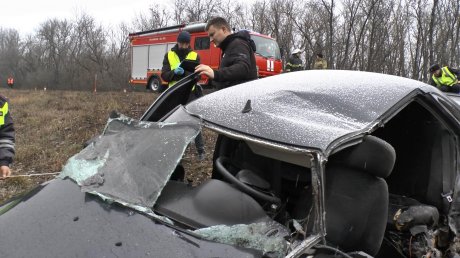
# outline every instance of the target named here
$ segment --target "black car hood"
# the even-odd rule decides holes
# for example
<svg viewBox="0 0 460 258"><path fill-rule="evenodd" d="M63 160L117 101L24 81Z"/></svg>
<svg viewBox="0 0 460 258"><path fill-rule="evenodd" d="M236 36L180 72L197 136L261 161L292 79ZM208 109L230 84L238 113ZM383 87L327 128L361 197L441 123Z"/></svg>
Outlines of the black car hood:
<svg viewBox="0 0 460 258"><path fill-rule="evenodd" d="M1 240L0 245L0 257L148 257L260 257L261 253L254 250L240 248L199 239L187 234L158 223L148 217L121 206L108 204L97 197L80 191L80 187L69 179L55 179L37 192L0 217Z"/></svg>
<svg viewBox="0 0 460 258"><path fill-rule="evenodd" d="M252 257L262 255L256 249L265 252L285 252L286 240L282 236L266 235L272 228L269 221L234 227L223 225L198 229L195 233L190 231L174 230L157 222L173 225L174 215L169 218L155 214L152 209L164 187L180 161L187 146L200 129L199 121L186 113L182 106L164 122L151 122L139 121L120 115L110 119L102 135L78 154L69 159L58 179L52 181L44 187L28 194L23 198L9 202L0 207L0 229L3 237L0 241L0 257L144 257ZM195 200L188 200L194 206ZM250 249L241 249L233 246L237 246Z"/></svg>

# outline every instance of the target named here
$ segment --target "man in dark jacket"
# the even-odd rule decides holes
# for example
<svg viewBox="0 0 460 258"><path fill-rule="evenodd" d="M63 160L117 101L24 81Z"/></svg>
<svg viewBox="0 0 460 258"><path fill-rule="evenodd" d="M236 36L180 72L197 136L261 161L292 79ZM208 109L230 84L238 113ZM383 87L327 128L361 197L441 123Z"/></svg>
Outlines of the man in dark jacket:
<svg viewBox="0 0 460 258"><path fill-rule="evenodd" d="M446 66L442 67L438 64L433 64L429 69L430 74L432 75L429 82L432 86L438 87L441 91L446 92L460 93L460 85L458 81L458 77L460 74L460 70L456 69Z"/></svg>
<svg viewBox="0 0 460 258"><path fill-rule="evenodd" d="M213 80L213 84L219 89L224 88L252 80L257 79L257 68L254 53L256 49L255 44L251 39L248 31L240 31L232 34L231 31L230 26L224 18L217 17L210 20L206 26L206 30L210 38L210 41L222 50L222 59L218 70L214 70L206 65L198 65L195 71L200 73L200 75L205 75Z"/></svg>
<svg viewBox="0 0 460 258"><path fill-rule="evenodd" d="M10 164L12 163L15 152L15 135L12 117L9 112L7 99L0 95L0 176L4 178L11 175Z"/></svg>
<svg viewBox="0 0 460 258"><path fill-rule="evenodd" d="M177 39L177 43L171 50L166 53L164 57L161 76L163 80L169 82L169 87L173 86L176 82L185 77L194 72L192 71L188 71L183 69L180 65L183 60L187 60L198 63L200 62L200 58L198 54L190 48L190 44L191 36L189 32L185 31L181 31L178 35ZM203 138L201 132L195 137L195 144L197 151L199 160L204 160L205 156L205 151ZM190 102L202 96L202 91L200 86L194 86L193 90L189 97L188 102Z"/></svg>

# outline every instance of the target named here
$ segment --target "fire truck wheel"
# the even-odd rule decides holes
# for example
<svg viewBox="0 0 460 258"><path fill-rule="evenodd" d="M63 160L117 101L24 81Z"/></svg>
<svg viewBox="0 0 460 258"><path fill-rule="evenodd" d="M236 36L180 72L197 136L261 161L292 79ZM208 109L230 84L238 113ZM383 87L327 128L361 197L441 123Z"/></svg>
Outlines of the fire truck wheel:
<svg viewBox="0 0 460 258"><path fill-rule="evenodd" d="M148 89L149 89L155 92L159 92L161 89L161 83L159 79L154 77L150 79L148 85Z"/></svg>

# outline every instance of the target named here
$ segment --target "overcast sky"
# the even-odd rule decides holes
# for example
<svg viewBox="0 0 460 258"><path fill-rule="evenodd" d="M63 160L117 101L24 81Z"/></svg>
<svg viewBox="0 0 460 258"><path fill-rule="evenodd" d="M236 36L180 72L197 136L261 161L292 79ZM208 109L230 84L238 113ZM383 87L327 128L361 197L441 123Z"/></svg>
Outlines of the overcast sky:
<svg viewBox="0 0 460 258"><path fill-rule="evenodd" d="M31 0L27 1L15 0L0 0L1 9L0 20L0 27L4 28L12 28L18 30L22 36L35 32L39 25L45 21L53 18L64 19L74 19L77 14L83 12L95 18L97 22L103 24L104 26L117 25L121 22L131 23L135 16L141 12L145 13L153 3L165 2L174 2L165 0L112 0L110 1L102 0Z"/></svg>

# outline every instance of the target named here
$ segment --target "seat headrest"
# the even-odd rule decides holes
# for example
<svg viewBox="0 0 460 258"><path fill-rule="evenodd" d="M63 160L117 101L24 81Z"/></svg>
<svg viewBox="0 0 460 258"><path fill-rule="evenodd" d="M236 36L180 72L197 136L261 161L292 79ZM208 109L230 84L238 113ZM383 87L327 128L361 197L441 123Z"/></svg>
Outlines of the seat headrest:
<svg viewBox="0 0 460 258"><path fill-rule="evenodd" d="M394 148L390 144L383 140L374 136L368 135L363 138L363 141L359 144L343 150L332 156L330 160L333 163L339 163L344 166L357 169L382 178L388 177L393 169L395 163L396 155Z"/></svg>

